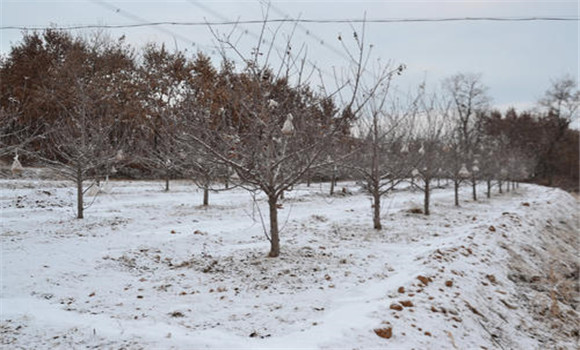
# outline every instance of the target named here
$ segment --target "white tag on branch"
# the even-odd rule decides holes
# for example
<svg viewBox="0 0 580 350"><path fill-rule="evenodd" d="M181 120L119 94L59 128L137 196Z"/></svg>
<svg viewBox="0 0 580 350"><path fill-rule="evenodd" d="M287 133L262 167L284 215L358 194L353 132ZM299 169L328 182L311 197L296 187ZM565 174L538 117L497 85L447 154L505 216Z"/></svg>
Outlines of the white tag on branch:
<svg viewBox="0 0 580 350"><path fill-rule="evenodd" d="M115 160L121 162L119 161L123 161L125 158L125 157L124 153L122 149L119 149L117 152L116 157L115 155Z"/></svg>
<svg viewBox="0 0 580 350"><path fill-rule="evenodd" d="M272 99L268 100L268 107L271 108L275 108L279 106L278 102Z"/></svg>
<svg viewBox="0 0 580 350"><path fill-rule="evenodd" d="M465 164L462 164L462 165L459 171L458 175L463 178L467 178L471 175L469 171L467 169Z"/></svg>
<svg viewBox="0 0 580 350"><path fill-rule="evenodd" d="M13 175L19 175L23 172L23 168L18 158L19 157L17 153L14 157L14 159L11 167L11 171Z"/></svg>
<svg viewBox="0 0 580 350"><path fill-rule="evenodd" d="M295 129L294 130L293 122L292 124L293 117L291 113L289 113L283 125L282 130L281 130L283 134L288 136L289 135L293 134Z"/></svg>

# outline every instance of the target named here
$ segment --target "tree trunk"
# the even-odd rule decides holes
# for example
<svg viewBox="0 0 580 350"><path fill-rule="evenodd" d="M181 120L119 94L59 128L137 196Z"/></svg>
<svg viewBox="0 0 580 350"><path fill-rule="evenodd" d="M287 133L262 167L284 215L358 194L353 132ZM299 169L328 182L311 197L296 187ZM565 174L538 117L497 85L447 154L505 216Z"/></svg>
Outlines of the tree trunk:
<svg viewBox="0 0 580 350"><path fill-rule="evenodd" d="M208 206L209 202L209 189L206 187L204 187L203 190L203 206Z"/></svg>
<svg viewBox="0 0 580 350"><path fill-rule="evenodd" d="M472 180L472 181L473 200L476 201L477 201L477 181L474 177Z"/></svg>
<svg viewBox="0 0 580 350"><path fill-rule="evenodd" d="M165 180L165 191L168 192L170 188L169 183L170 181L169 174L167 174Z"/></svg>
<svg viewBox="0 0 580 350"><path fill-rule="evenodd" d="M268 201L269 205L270 219L270 241L271 245L268 257L278 257L280 253L279 238L278 224L277 205L277 200L278 198L274 195L270 195Z"/></svg>
<svg viewBox="0 0 580 350"><path fill-rule="evenodd" d="M491 180L487 180L487 190L486 195L488 199L491 197Z"/></svg>
<svg viewBox="0 0 580 350"><path fill-rule="evenodd" d="M84 217L84 213L83 192L83 184L82 171L80 167L78 167L77 170L77 175L76 179L77 187L77 218L79 219L83 219Z"/></svg>
<svg viewBox="0 0 580 350"><path fill-rule="evenodd" d="M454 179L454 190L455 206L459 206L459 193L458 195L459 187L459 181L456 179Z"/></svg>
<svg viewBox="0 0 580 350"><path fill-rule="evenodd" d="M498 183L499 193L502 194L503 192L503 187L502 189L503 183L504 182L500 181Z"/></svg>
<svg viewBox="0 0 580 350"><path fill-rule="evenodd" d="M335 186L334 175L333 176L331 180L330 189L330 195L332 196L334 193Z"/></svg>
<svg viewBox="0 0 580 350"><path fill-rule="evenodd" d="M429 204L430 206L430 180L429 178L425 178L424 181L424 215L430 215Z"/></svg>
<svg viewBox="0 0 580 350"><path fill-rule="evenodd" d="M508 181L506 181L506 192L509 193L510 191L510 182Z"/></svg>
<svg viewBox="0 0 580 350"><path fill-rule="evenodd" d="M373 215L373 224L374 229L379 230L383 229L382 228L380 217L381 206L380 199L380 194L377 193L373 194L373 206L374 210Z"/></svg>

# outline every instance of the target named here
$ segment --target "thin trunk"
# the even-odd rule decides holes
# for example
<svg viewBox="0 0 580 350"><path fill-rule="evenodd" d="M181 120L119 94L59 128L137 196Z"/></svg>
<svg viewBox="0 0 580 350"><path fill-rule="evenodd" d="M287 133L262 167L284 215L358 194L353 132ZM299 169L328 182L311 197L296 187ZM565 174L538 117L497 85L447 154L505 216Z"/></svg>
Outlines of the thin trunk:
<svg viewBox="0 0 580 350"><path fill-rule="evenodd" d="M373 221L374 229L379 230L383 229L382 228L380 217L381 205L380 198L380 194L374 192L373 197L373 202L374 202L373 206L374 210L373 215Z"/></svg>
<svg viewBox="0 0 580 350"><path fill-rule="evenodd" d="M203 190L203 206L208 206L209 202L209 189L206 187L204 187Z"/></svg>
<svg viewBox="0 0 580 350"><path fill-rule="evenodd" d="M170 188L169 184L170 182L169 174L166 174L165 183L165 191L168 192Z"/></svg>
<svg viewBox="0 0 580 350"><path fill-rule="evenodd" d="M278 257L280 253L279 239L277 207L277 200L278 198L274 195L270 195L268 201L269 205L270 219L270 241L271 245L268 257Z"/></svg>
<svg viewBox="0 0 580 350"><path fill-rule="evenodd" d="M307 187L310 187L311 185L311 175L309 170L306 174L307 178Z"/></svg>
<svg viewBox="0 0 580 350"><path fill-rule="evenodd" d="M503 187L502 189L503 183L504 182L500 181L498 183L499 193L502 194L503 192Z"/></svg>
<svg viewBox="0 0 580 350"><path fill-rule="evenodd" d="M373 225L374 229L378 230L382 229L380 218L381 204L380 181L381 181L379 168L380 168L379 128L378 121L378 114L374 113L373 116L373 123L372 158L372 182L368 184L372 183L373 205L374 209L373 214Z"/></svg>
<svg viewBox="0 0 580 350"><path fill-rule="evenodd" d="M474 177L472 180L472 184L473 200L476 201L477 201L477 181Z"/></svg>
<svg viewBox="0 0 580 350"><path fill-rule="evenodd" d="M77 218L79 219L83 219L84 217L84 213L83 192L83 184L82 171L80 167L77 167L77 175L76 179L77 187Z"/></svg>
<svg viewBox="0 0 580 350"><path fill-rule="evenodd" d="M425 182L424 187L424 215L430 215L429 204L430 206L430 180L429 178L425 178L424 181Z"/></svg>
<svg viewBox="0 0 580 350"><path fill-rule="evenodd" d="M487 190L486 195L488 199L491 197L491 180L488 179L487 182Z"/></svg>
<svg viewBox="0 0 580 350"><path fill-rule="evenodd" d="M284 192L286 191L281 191L280 195L280 199L284 199L285 197L284 196Z"/></svg>
<svg viewBox="0 0 580 350"><path fill-rule="evenodd" d="M506 181L506 192L509 193L510 191L510 182L508 181Z"/></svg>
<svg viewBox="0 0 580 350"><path fill-rule="evenodd" d="M331 178L330 191L330 192L331 197L334 193L335 185L334 174L332 180Z"/></svg>
<svg viewBox="0 0 580 350"><path fill-rule="evenodd" d="M459 181L456 179L454 179L454 192L455 206L459 206L459 196L458 191L459 193Z"/></svg>

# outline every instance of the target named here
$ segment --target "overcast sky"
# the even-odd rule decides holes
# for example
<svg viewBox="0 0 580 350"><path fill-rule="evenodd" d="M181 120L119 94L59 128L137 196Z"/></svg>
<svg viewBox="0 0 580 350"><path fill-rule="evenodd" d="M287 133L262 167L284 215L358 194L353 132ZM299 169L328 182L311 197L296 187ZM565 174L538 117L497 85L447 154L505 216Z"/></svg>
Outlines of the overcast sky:
<svg viewBox="0 0 580 350"><path fill-rule="evenodd" d="M568 74L578 80L578 21L541 21L521 22L462 21L458 22L400 23L367 23L367 44L373 44L375 57L384 62L404 63L409 69L395 81L401 91L411 89L425 79L428 85L439 86L441 78L460 72L482 73L482 82L489 87L489 93L496 107L514 106L520 109L531 106L544 92L552 80ZM1 0L1 26L36 26L111 25L166 21L179 22L191 22L262 19L262 7L258 1L185 1L103 1L93 0L51 1ZM578 1L354 1L271 1L270 18L299 17L303 19L361 19L388 19L466 17L578 17ZM159 26L107 30L113 38L125 35L128 42L138 47L148 42L164 43L171 49L187 50L192 54L200 49L218 59L214 41L206 26ZM306 44L311 62L330 74L333 68L340 68L348 64L338 37L353 38L350 24L318 24L308 23L297 27L293 42L294 48ZM21 41L21 30L0 30L1 54L7 54L11 46ZM259 30L259 25L242 25L240 47L249 52ZM291 25L285 25L282 30L283 34L289 33ZM230 26L221 26L219 31L227 31Z"/></svg>

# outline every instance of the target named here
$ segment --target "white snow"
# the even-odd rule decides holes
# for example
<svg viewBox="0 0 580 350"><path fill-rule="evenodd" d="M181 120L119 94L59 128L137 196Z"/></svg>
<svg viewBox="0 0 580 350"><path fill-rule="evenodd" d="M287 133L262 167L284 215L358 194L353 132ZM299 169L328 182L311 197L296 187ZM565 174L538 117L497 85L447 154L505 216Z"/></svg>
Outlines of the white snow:
<svg viewBox="0 0 580 350"><path fill-rule="evenodd" d="M574 348L574 337L563 337L578 327L577 323L553 330L529 308L532 304L544 309L554 302L543 293L531 294L516 279L539 274L542 282L548 277L541 262L575 254L575 236L562 238L558 231L577 232L577 200L560 190L522 184L518 190L475 202L462 200L460 209L453 206L453 189L436 189L432 196L432 214L428 217L408 211L422 206L422 194L401 190L384 199L383 231L372 230L371 200L351 183L345 184L354 195L329 197L327 184L298 187L287 194L280 212L282 251L280 258L267 258L268 247L259 213L268 213L266 201L258 196L258 204L242 189L210 194L210 207L200 207L202 194L189 182L175 182L168 194L157 182L111 181L111 190L99 195L82 220L74 219L74 188L64 181L0 180L0 193L2 257L0 343L8 348L42 349L97 348L299 348L488 349L499 348L532 349L559 346ZM378 337L373 330L392 327L391 339ZM558 308L578 320L577 313L564 301ZM409 300L413 305L394 311L390 305ZM431 278L425 286L417 277ZM468 187L460 198L469 198Z"/></svg>

